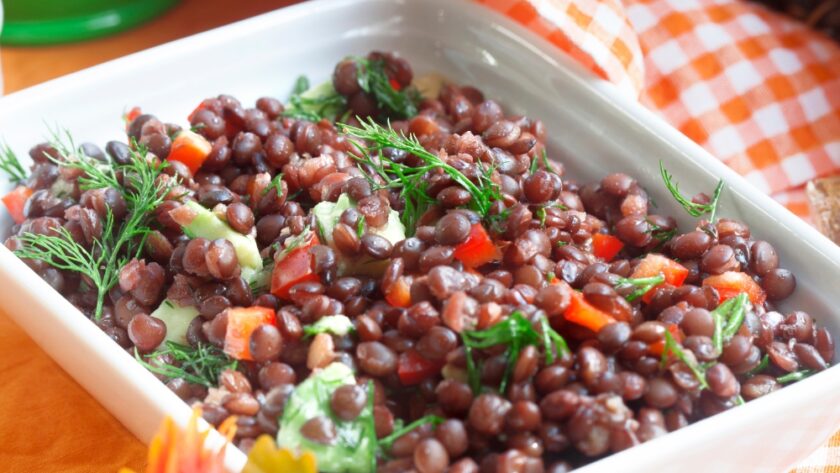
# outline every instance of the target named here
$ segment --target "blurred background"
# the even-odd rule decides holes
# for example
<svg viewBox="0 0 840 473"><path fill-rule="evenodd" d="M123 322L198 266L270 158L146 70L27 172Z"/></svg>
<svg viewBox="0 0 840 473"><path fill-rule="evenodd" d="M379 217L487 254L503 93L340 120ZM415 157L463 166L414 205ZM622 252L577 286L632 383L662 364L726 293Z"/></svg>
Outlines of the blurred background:
<svg viewBox="0 0 840 473"><path fill-rule="evenodd" d="M3 27L0 36L0 62L3 74L3 93L7 94L47 80L140 50L298 2L294 0L251 0L236 2L225 0L1 0L3 9Z"/></svg>

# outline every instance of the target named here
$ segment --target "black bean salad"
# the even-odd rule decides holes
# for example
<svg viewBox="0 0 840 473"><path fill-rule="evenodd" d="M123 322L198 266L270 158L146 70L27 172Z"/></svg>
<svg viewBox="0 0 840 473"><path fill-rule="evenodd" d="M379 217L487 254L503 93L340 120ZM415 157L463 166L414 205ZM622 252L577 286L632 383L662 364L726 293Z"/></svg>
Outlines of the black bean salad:
<svg viewBox="0 0 840 473"><path fill-rule="evenodd" d="M4 244L188 404L201 405L204 418L215 426L236 415L236 445L247 451L260 434L270 434L281 447L314 452L321 472L564 472L760 397L826 368L834 358L833 336L804 311L778 312L775 305L795 291L795 275L781 267L773 244L752 237L749 226L717 213L723 184L690 198L681 194L674 176L660 165L663 185L698 224L679 230L673 217L652 212L657 207L633 177L618 172L586 185L565 174L563 163L550 159L544 143L549 132L540 120L509 113L477 88L414 78L409 62L393 53L376 52L339 61L331 80L312 86L302 76L287 101L264 97L249 108L227 94L206 99L190 114L188 129L134 109L126 115L127 140L77 145L62 131L29 152L34 164L27 171L5 146L0 165L19 186L2 199L16 223Z"/></svg>

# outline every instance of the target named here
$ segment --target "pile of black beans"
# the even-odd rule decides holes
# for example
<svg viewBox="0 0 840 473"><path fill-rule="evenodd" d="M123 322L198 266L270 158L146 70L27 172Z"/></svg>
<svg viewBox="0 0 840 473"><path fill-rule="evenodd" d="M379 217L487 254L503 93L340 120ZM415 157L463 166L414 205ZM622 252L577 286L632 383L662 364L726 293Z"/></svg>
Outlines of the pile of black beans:
<svg viewBox="0 0 840 473"><path fill-rule="evenodd" d="M446 419L440 426L424 425L396 440L379 463L381 472L563 472L686 426L696 421L782 388L777 378L789 372L824 370L834 359L832 335L803 311L780 312L776 305L795 291L795 275L783 268L772 244L754 237L747 224L724 218L702 228L678 230L672 216L657 214L647 193L632 176L616 173L586 185L565 174L562 163L531 165L542 157L548 131L541 120L509 113L475 87L446 84L437 98L423 99L414 118L390 121L395 130L414 134L422 145L474 180L480 163L491 164L500 196L493 204L494 224L483 222L503 257L497 262L468 270L454 257L454 248L469 238L471 226L482 219L467 208L472 195L439 169L429 172L427 194L437 202L421 217L414 235L395 244L367 230L359 235L360 219L368 229L385 224L389 211L405 209L398 189L375 189L357 166L350 140L326 119L316 123L284 117L282 101L264 96L251 107L228 95L206 98L191 117L190 126L212 143L211 155L196 174L177 162L166 168L166 177L179 181L156 211L143 256L124 266L97 325L128 352L149 353L163 341L167 326L149 314L166 298L199 310L188 332L189 344L224 345L228 307L266 306L276 310L278 324L259 327L250 340L254 359L221 374L218 388L208 388L179 379L160 378L187 403L202 405L205 418L217 426L230 415L237 416L236 444L247 450L259 434L276 434L287 398L313 370L339 360L355 369L359 385L336 390L330 403L338 418L355 419L367 401L367 383L373 381L376 434L381 438L391 433L398 418L407 423L430 413ZM309 250L319 280L297 284L283 300L265 290L254 294L243 277L231 242L188 237L171 215L191 199L222 216L235 231L254 236L266 258L287 240L317 227L310 209L320 201L334 201L344 192L358 204L342 214L333 234L334 246L318 245ZM45 143L30 151L34 163L28 185L35 190L25 206L26 219L4 243L16 250L21 232L51 234L61 225L85 246L101 236L106 207L124 219L126 204L116 189L80 190L77 171L61 168L44 157L58 152ZM546 316L572 349L548 365L541 346L526 346L515 361L506 392L497 392L508 362L504 345L476 352L483 391L474 393L468 384L466 355L459 331L492 326L516 310L531 321ZM752 307L739 330L718 353L713 346L714 321L711 313L721 301L716 289L700 284L705 277L729 271L746 273L765 291L767 302ZM676 260L690 271L682 287L658 287L649 302L629 301L616 288L617 279L630 276L640 260L651 251ZM79 276L35 260L26 263L89 317L96 301ZM159 157L169 154L172 133L180 128L145 113L128 124L127 135ZM332 81L356 115L381 117L377 102L357 86L357 64L348 59L337 65ZM686 364L672 357L664 368L649 350L672 325L679 329L684 353L706 367L707 389L702 389ZM617 320L596 333L563 319L572 291L580 291L588 303ZM410 351L442 367L415 385L405 386L397 374L401 356ZM305 337L302 327L331 314L345 314L356 326L352 334ZM339 273L340 259L361 256L386 262L382 277ZM609 263L593 255L592 235L610 232L626 245ZM393 53L375 53L402 87L412 82L411 65ZM317 417L304 425L304 436L329 445L336 433L330 419ZM129 145L114 140L104 150L85 143L85 153L98 159L126 162ZM410 277L410 306L392 307L383 296L403 276ZM411 164L419 160L399 150L385 149L391 160ZM59 177L73 184L59 194L50 189ZM279 192L261 192L282 171ZM676 232L664 242L655 235ZM551 285L548 274L565 283Z"/></svg>

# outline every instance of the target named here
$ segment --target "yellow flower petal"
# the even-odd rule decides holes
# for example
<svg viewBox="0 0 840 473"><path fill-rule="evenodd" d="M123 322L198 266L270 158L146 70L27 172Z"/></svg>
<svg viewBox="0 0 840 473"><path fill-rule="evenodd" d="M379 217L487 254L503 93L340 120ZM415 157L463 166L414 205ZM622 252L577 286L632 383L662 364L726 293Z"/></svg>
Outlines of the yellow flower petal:
<svg viewBox="0 0 840 473"><path fill-rule="evenodd" d="M288 449L278 448L273 439L267 435L262 435L257 440L248 455L248 460L242 473L317 473L317 469L315 456L310 452L304 451L299 457Z"/></svg>

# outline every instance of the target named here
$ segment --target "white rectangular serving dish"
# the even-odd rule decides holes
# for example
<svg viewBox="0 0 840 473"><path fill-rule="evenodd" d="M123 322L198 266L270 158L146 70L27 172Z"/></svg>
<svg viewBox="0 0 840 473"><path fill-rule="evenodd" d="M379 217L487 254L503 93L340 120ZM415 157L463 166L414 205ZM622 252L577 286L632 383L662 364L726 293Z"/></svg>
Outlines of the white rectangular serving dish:
<svg viewBox="0 0 840 473"><path fill-rule="evenodd" d="M571 176L594 181L609 172L624 171L636 176L660 206L658 212L680 217L682 226L691 223L663 188L657 167L660 158L688 193L712 189L719 176L727 181L720 214L749 222L754 234L772 242L779 251L783 266L795 272L800 287L783 308L803 308L840 337L840 249L646 109L582 70L551 45L511 21L480 6L463 1L322 0L294 6L181 40L79 72L0 99L0 133L22 158L29 147L46 136L48 126L64 126L80 141L104 142L123 137L120 115L133 104L168 120L182 120L202 98L228 92L251 104L260 95L286 96L296 76L303 73L317 80L329 77L334 64L343 56L381 49L400 51L420 72L437 71L458 82L476 85L511 109L543 119L549 131L551 156L562 157ZM840 371L835 367L759 400L582 468L580 472L781 472L814 449L840 426ZM148 442L166 413L183 425L190 414L186 406L4 247L0 249L0 304L54 359L141 439ZM245 459L241 452L230 447L227 459L230 472L239 471ZM4 212L1 229L5 235L11 222Z"/></svg>

